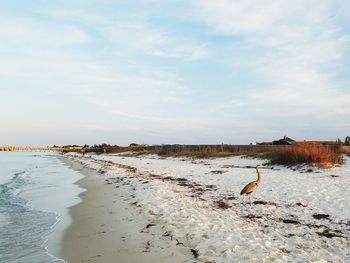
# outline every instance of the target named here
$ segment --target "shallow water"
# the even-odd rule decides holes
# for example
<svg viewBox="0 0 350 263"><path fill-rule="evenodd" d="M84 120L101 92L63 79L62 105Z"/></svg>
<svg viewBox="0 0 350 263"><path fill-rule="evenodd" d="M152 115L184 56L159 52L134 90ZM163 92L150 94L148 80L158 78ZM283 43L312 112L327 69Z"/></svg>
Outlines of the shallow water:
<svg viewBox="0 0 350 263"><path fill-rule="evenodd" d="M81 201L78 196L83 190L73 183L83 177L78 173L71 170L57 159L57 154L49 153L7 152L0 152L0 262L64 262L60 257L60 244L64 230L71 224L68 209L69 207Z"/></svg>

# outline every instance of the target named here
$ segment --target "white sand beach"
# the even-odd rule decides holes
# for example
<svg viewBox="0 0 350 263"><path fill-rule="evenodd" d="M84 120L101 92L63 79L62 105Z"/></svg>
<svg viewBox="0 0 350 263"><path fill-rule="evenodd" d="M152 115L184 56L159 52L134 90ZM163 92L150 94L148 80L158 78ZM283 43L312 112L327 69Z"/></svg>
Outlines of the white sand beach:
<svg viewBox="0 0 350 263"><path fill-rule="evenodd" d="M102 175L97 171L86 166L78 160L74 159L59 158L72 168L82 173L85 177L77 183L88 191L81 194L82 202L71 208L71 216L73 220L73 224L67 229L62 244L62 256L65 261L69 262L104 262L108 263L115 262L121 263L125 262L167 262L172 263L181 262L185 262L192 257L191 252L186 247L177 245L177 241L169 236L163 234L162 226L153 226L147 217L140 208L134 205L135 199L128 183L116 184L110 184L116 178L110 175Z"/></svg>
<svg viewBox="0 0 350 263"><path fill-rule="evenodd" d="M88 190L82 196L82 203L70 209L74 224L67 231L63 244L63 253L67 262L242 262L347 262L350 256L349 230L350 220L350 211L348 207L350 200L350 160L347 156L342 166L326 170L306 166L295 169L278 166L267 166L261 169L262 185L251 195L251 200L242 198L239 194L245 184L256 179L255 165L263 163L263 160L238 157L214 159L162 158L154 155L147 155L138 157L115 155L88 155L66 154L63 159L73 167L88 176L78 183Z"/></svg>

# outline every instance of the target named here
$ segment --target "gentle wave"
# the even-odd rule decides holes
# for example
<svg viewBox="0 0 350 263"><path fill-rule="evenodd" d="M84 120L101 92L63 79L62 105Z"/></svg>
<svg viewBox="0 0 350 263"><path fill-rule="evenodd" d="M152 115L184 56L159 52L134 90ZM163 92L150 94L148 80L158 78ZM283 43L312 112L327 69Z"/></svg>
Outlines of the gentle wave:
<svg viewBox="0 0 350 263"><path fill-rule="evenodd" d="M27 183L26 175L26 171L22 171L20 172L14 173L14 175L10 181L4 184L0 185L0 199L4 202L8 202L14 205L17 205L24 206L29 202L23 198L19 197L19 193L21 192L21 188Z"/></svg>
<svg viewBox="0 0 350 263"><path fill-rule="evenodd" d="M38 155L34 155L30 153L2 154L0 160L0 262L12 262L21 263L34 262L38 263L57 262L66 262L51 253L51 248L55 248L55 254L59 255L59 249L51 244L52 238L56 242L55 245L59 244L61 232L63 233L67 218L65 209L71 205L69 202L58 203L57 201L65 187L69 190L73 188L72 192L67 192L63 199L68 198L75 199L79 191L74 188L73 182L77 179L77 174L71 174L69 170L65 170L62 164L57 160L55 156L46 154Z"/></svg>
<svg viewBox="0 0 350 263"><path fill-rule="evenodd" d="M57 221L57 216L53 213L33 210L29 205L29 201L23 198L19 195L25 186L29 184L29 181L25 171L15 173L11 180L4 184L0 185L0 214L2 215L0 225L1 225L0 248L0 262L52 262L53 256L49 255L43 246L45 242L44 237L46 235L51 231L52 227Z"/></svg>

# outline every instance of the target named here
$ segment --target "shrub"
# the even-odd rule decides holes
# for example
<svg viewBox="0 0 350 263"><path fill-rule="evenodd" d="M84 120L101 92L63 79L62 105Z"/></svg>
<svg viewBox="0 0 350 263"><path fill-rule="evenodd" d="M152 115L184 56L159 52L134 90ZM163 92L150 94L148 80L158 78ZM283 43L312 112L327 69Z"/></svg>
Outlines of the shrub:
<svg viewBox="0 0 350 263"><path fill-rule="evenodd" d="M202 145L194 146L186 146L184 145L180 147L165 147L156 152L158 155L166 157L180 157L201 158L218 158L239 155L236 153L226 151L222 151L222 149L221 145L219 146L215 145L209 146L200 146Z"/></svg>
<svg viewBox="0 0 350 263"><path fill-rule="evenodd" d="M322 146L309 146L305 145L303 146L288 146L278 149L273 150L268 157L272 164L292 165L305 164L315 165L323 168L332 167L342 162L342 156L338 148L332 147L333 148Z"/></svg>

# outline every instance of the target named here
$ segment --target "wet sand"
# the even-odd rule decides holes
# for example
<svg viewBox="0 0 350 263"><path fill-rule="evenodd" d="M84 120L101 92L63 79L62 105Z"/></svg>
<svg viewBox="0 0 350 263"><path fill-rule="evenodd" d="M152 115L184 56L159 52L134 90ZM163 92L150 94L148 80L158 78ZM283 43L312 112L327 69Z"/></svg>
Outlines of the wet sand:
<svg viewBox="0 0 350 263"><path fill-rule="evenodd" d="M132 192L129 185L119 186L117 189L115 184L107 183L108 178L102 174L97 173L96 171L85 167L79 162L65 157L60 157L62 161L74 169L86 176L77 183L82 187L88 190L80 195L82 202L72 207L70 212L73 222L64 235L62 246L61 257L69 263L86 262L106 262L111 263L116 262L120 263L133 262L193 262L193 256L188 248L182 246L178 246L176 241L171 239L170 237L162 236L162 230L157 226L149 227L149 223L147 216L142 213L142 210L132 205Z"/></svg>

